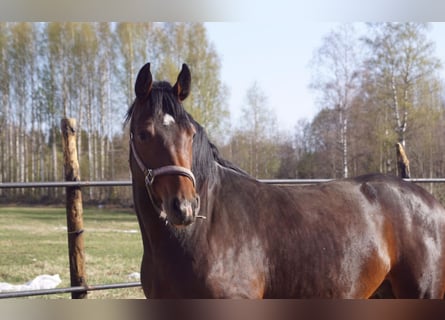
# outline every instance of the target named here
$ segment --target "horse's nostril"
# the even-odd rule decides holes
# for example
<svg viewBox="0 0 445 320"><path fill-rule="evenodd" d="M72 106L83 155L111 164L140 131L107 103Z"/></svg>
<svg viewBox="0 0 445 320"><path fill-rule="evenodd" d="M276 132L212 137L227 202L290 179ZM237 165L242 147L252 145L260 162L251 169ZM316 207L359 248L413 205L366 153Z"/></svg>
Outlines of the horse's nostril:
<svg viewBox="0 0 445 320"><path fill-rule="evenodd" d="M181 200L177 198L173 200L173 209L175 213L176 216L182 220L186 220L194 218L193 217L193 206L191 202L187 200Z"/></svg>
<svg viewBox="0 0 445 320"><path fill-rule="evenodd" d="M181 201L177 198L176 197L173 201L173 209L178 212L181 211Z"/></svg>

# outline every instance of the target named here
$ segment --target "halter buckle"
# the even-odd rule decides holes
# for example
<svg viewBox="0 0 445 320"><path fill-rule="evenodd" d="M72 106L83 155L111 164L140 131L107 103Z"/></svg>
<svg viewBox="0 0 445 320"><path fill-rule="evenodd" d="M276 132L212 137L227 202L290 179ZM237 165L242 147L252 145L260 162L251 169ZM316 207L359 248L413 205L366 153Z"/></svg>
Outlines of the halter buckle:
<svg viewBox="0 0 445 320"><path fill-rule="evenodd" d="M145 181L146 185L150 185L150 187L153 183L155 178L155 176L152 169L147 169L146 172L145 177Z"/></svg>

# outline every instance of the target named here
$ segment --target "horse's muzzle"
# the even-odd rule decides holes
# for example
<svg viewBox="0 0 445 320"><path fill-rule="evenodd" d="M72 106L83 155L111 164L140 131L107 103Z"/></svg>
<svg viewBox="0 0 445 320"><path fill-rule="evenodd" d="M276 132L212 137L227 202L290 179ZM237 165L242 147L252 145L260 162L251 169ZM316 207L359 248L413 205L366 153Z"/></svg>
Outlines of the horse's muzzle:
<svg viewBox="0 0 445 320"><path fill-rule="evenodd" d="M189 225L195 221L197 216L199 212L200 204L199 206L200 200L198 195L194 199L190 200L186 199L182 199L176 198L171 201L170 208L171 217L168 218L170 222L175 225L181 225L185 226Z"/></svg>

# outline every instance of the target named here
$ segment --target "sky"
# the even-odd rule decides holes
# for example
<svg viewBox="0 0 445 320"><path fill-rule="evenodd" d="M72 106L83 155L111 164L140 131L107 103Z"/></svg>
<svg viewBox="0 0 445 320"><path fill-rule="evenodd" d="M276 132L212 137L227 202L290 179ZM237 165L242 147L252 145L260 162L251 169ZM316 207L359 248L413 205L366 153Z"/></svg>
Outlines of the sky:
<svg viewBox="0 0 445 320"><path fill-rule="evenodd" d="M295 126L300 119L306 119L310 121L320 110L315 101L316 93L309 88L311 77L309 63L316 49L321 46L323 37L337 26L339 22L313 22L303 21L274 22L269 23L261 22L217 22L205 23L209 41L214 45L221 60L221 78L223 82L229 89L229 96L228 105L233 121L237 121L241 115L241 109L246 103L246 92L256 81L267 98L266 106L275 111L280 129L287 131L293 131ZM433 24L428 34L430 39L436 43L436 56L445 63L445 22ZM442 73L445 79L445 70Z"/></svg>

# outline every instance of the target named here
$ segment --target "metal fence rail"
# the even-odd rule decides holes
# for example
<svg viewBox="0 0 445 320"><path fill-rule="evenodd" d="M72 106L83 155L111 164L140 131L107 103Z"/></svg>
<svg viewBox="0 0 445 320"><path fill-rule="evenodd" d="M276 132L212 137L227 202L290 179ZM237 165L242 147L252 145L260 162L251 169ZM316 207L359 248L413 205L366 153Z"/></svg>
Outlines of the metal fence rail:
<svg viewBox="0 0 445 320"><path fill-rule="evenodd" d="M73 287L61 288L49 289L31 290L19 291L0 293L0 299L11 298L18 298L23 297L45 295L58 294L78 292L105 290L114 289L118 289L136 287L140 287L142 282L129 282L127 283L106 284L100 285L89 285L86 287L81 286Z"/></svg>
<svg viewBox="0 0 445 320"><path fill-rule="evenodd" d="M63 181L49 182L6 182L0 183L0 189L29 188L45 188L68 187L108 187L131 186L131 180L117 180L113 181L81 181L67 182ZM336 180L334 179L259 179L258 181L268 184L277 184L300 185L320 183ZM412 178L403 180L416 183L445 183L445 178Z"/></svg>
<svg viewBox="0 0 445 320"><path fill-rule="evenodd" d="M116 181L79 181L67 182L63 181L51 182L10 182L0 183L0 189L28 188L45 188L68 187L103 187L126 186L131 186L131 180L118 180Z"/></svg>

